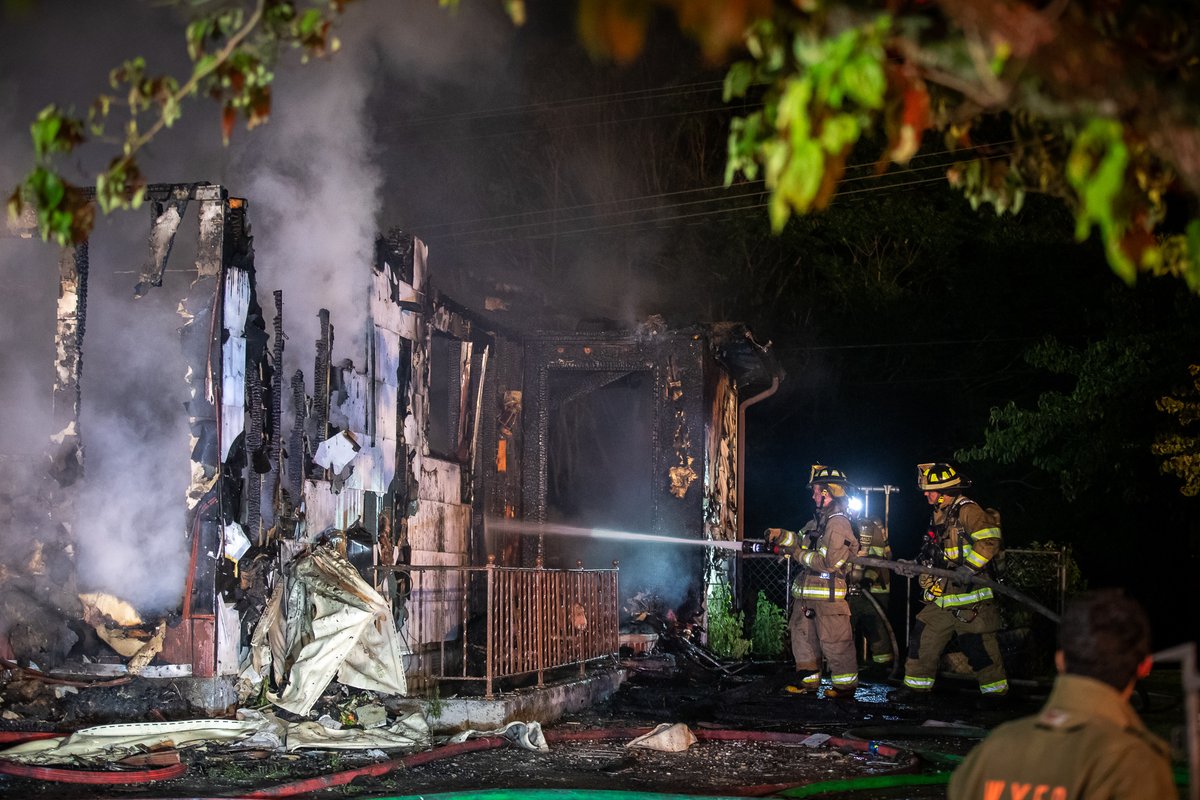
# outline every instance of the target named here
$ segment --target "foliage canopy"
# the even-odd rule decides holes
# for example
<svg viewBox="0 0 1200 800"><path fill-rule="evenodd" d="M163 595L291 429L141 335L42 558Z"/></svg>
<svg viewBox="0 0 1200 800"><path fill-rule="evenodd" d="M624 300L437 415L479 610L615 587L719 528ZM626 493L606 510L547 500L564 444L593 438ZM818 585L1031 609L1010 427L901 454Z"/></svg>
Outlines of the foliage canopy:
<svg viewBox="0 0 1200 800"><path fill-rule="evenodd" d="M940 136L946 147L962 156L945 174L975 204L989 203L1000 213L1019 210L1031 190L1065 199L1075 215L1077 238L1098 234L1114 272L1130 283L1140 271L1180 276L1200 292L1200 219L1193 219L1200 186L1200 125L1192 99L1200 94L1197 77L1200 17L1194 3L1055 0L1047 4L985 0L930 0L895 3L798 0L786 5L757 0L578 0L579 37L594 54L626 63L639 57L655 19L668 12L712 63L731 61L725 81L726 100L750 101L751 111L730 121L726 181L764 179L772 228L780 231L792 215L824 208L836 194L851 149L867 133L883 134L887 143L877 165L907 164L929 136ZM299 48L305 57L331 55L340 45L333 28L350 0L246 0L195 4L184 36L192 68L187 77L153 76L142 58L133 57L109 73L109 91L96 96L84 119L48 105L31 125L36 165L8 200L11 214L32 204L42 236L65 244L83 240L94 222L89 194L63 180L57 165L64 156L119 123L121 147L95 181L95 201L102 211L139 205L144 183L136 155L149 141L179 120L185 99L206 94L220 107L222 133L227 141L240 117L250 129L269 118L274 65L282 51ZM510 19L520 25L528 12L522 0L501 0Z"/></svg>

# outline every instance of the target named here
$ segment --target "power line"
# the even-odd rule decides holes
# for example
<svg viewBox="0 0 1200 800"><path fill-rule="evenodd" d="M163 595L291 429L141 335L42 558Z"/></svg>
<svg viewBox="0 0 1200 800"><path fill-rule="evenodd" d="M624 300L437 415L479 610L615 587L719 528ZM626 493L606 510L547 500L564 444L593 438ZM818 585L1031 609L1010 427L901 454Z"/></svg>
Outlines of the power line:
<svg viewBox="0 0 1200 800"><path fill-rule="evenodd" d="M447 234L450 238L508 231L601 218L727 201L760 197L768 192L765 188L761 190L648 207L623 208L617 211L597 214L562 217L554 216L548 219L535 219L510 225L488 226ZM667 198L726 189L725 185L719 185L576 205L533 211L421 226L413 226L414 230L430 235L440 228L466 227L476 223L497 222L509 219L537 216L557 215L565 212L604 208L617 205L627 206ZM875 174L841 179L838 186L863 181L873 180L883 184L875 188L912 185L904 182L886 183L887 178ZM904 174L913 175L944 169L957 159L945 161L907 170ZM839 191L837 197L858 194L861 190ZM867 167L873 164L862 163L846 166L847 170ZM678 217L661 217L654 220L640 220L641 223L672 220ZM1006 155L987 156L984 160L996 160ZM739 208L763 208L764 203ZM951 152L947 150L928 155L939 155Z"/></svg>
<svg viewBox="0 0 1200 800"><path fill-rule="evenodd" d="M520 241L527 241L614 230L636 226L655 225L717 215L730 215L767 207L768 203L757 203L730 209L717 209L656 218L650 220L642 219L626 222L556 231L528 236L465 242L460 244L464 247L485 246ZM944 176L938 176L933 178L875 186L839 193L839 197L897 189L944 181Z"/></svg>
<svg viewBox="0 0 1200 800"><path fill-rule="evenodd" d="M1022 337L983 337L967 339L953 339L901 342L883 342L863 344L842 345L804 346L789 346L775 349L788 352L845 350L860 349L886 349L916 347L930 347L935 346L1036 341L1044 337L1036 336L1024 336Z"/></svg>
<svg viewBox="0 0 1200 800"><path fill-rule="evenodd" d="M604 94L584 96L512 106L423 117L405 122L403 127L412 127L450 122L489 119L547 110L567 110L641 100L660 99L685 96L722 87L724 82L719 80L669 86L655 87Z"/></svg>
<svg viewBox="0 0 1200 800"><path fill-rule="evenodd" d="M754 106L747 101L735 106L726 104L718 106L698 109L691 109L632 117L595 121L567 123L557 125L539 126L535 130L539 134L573 129L620 125L630 123L706 114L716 112L733 112ZM532 129L526 126L510 130L486 132L460 136L440 138L436 141L440 144L451 144L506 136L523 135L529 133Z"/></svg>

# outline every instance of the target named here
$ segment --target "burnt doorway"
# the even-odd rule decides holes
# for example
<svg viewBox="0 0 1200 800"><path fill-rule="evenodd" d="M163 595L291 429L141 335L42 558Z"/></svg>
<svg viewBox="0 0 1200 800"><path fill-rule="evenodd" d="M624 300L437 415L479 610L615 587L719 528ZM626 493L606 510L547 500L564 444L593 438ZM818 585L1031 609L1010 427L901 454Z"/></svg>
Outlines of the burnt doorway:
<svg viewBox="0 0 1200 800"><path fill-rule="evenodd" d="M573 568L578 560L588 568L606 567L614 560L620 561L623 570L630 566L636 551L628 541L605 537L602 531L650 533L655 527L653 480L655 455L652 435L654 415L653 376L649 371L607 372L581 372L551 369L548 378L550 400L547 419L546 520L553 525L601 531L594 536L549 535L544 546L547 567Z"/></svg>
<svg viewBox="0 0 1200 800"><path fill-rule="evenodd" d="M654 371L643 369L620 371L551 370L548 374L548 407L546 437L546 508L545 565L550 568L606 568L616 561L620 567L619 589L622 606L629 607L632 596L643 593L673 609L683 601L693 569L685 567L679 546L632 540L623 535L662 534L655 478L660 457L656 421L659 410L656 399Z"/></svg>

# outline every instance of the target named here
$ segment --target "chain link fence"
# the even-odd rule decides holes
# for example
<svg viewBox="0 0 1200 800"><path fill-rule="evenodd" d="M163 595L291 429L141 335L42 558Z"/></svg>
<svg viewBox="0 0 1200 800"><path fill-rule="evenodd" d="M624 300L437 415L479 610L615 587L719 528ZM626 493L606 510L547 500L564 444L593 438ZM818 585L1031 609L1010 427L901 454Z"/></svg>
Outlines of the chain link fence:
<svg viewBox="0 0 1200 800"><path fill-rule="evenodd" d="M1081 587L1068 549L1005 549L999 566L1001 581L1057 614L1061 615L1068 592ZM1015 677L1027 677L1049 671L1058 631L1054 622L1015 599L1000 594L999 598L1004 626L999 638L1006 664ZM791 559L768 554L742 553L729 565L735 576L734 609L746 613L746 630L752 628L756 600L760 591L767 601L781 608L786 618L790 613L792 599L789 588L797 569ZM914 579L895 576L888 616L903 655L911 628L911 620L921 609L920 591ZM948 666L955 666L952 654Z"/></svg>
<svg viewBox="0 0 1200 800"><path fill-rule="evenodd" d="M767 601L781 608L786 616L790 612L791 602L790 585L796 573L792 559L770 554L743 553L739 555L737 567L739 584L736 602L739 610L752 611L759 592L763 593Z"/></svg>

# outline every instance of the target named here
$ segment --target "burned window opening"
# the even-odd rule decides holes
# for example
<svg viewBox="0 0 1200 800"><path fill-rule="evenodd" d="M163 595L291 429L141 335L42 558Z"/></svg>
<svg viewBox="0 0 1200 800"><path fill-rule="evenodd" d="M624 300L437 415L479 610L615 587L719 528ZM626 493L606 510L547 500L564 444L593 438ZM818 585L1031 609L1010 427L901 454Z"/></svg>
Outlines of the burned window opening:
<svg viewBox="0 0 1200 800"><path fill-rule="evenodd" d="M465 460L467 408L470 372L463 369L464 359L470 359L470 344L436 331L430 338L429 353L429 409L428 438L430 453L460 461Z"/></svg>
<svg viewBox="0 0 1200 800"><path fill-rule="evenodd" d="M414 267L415 249L413 236L404 233L400 228L391 228L387 234L376 238L376 270L388 272L392 291L389 296L391 300L398 303L405 299L400 296L399 290L400 284L415 285L414 277L415 273Z"/></svg>

